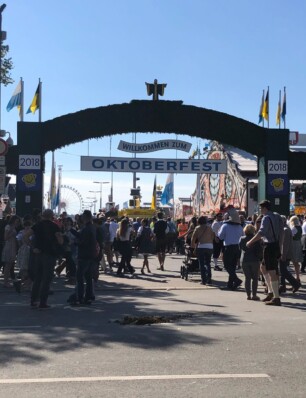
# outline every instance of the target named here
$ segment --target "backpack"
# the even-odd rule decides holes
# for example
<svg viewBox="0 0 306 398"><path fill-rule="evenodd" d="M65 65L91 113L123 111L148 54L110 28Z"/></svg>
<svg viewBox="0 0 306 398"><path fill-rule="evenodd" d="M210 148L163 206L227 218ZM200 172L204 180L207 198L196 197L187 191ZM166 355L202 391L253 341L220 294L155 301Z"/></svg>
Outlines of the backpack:
<svg viewBox="0 0 306 398"><path fill-rule="evenodd" d="M111 241L110 236L110 224L108 223L104 223L102 227L102 231L103 239L104 242L109 242Z"/></svg>
<svg viewBox="0 0 306 398"><path fill-rule="evenodd" d="M140 241L150 241L151 239L151 229L148 227L144 228L143 229L139 238L140 238Z"/></svg>
<svg viewBox="0 0 306 398"><path fill-rule="evenodd" d="M300 241L302 236L302 230L301 226L296 226L297 232L293 237L293 240L296 241Z"/></svg>
<svg viewBox="0 0 306 398"><path fill-rule="evenodd" d="M176 233L176 228L173 222L172 223L171 221L167 223L168 227L169 233Z"/></svg>
<svg viewBox="0 0 306 398"><path fill-rule="evenodd" d="M154 226L154 232L157 238L164 238L165 234L166 234L166 230L168 226L167 227L167 222L165 220L161 220L161 219L157 221Z"/></svg>

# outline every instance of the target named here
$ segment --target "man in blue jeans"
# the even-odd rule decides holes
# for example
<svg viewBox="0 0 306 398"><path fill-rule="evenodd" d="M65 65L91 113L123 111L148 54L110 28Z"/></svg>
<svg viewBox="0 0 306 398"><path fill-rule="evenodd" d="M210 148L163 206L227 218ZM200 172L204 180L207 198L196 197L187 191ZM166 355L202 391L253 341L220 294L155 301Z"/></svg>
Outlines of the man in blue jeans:
<svg viewBox="0 0 306 398"><path fill-rule="evenodd" d="M191 242L191 247L193 248L197 247L197 254L201 276L201 284L205 285L207 284L211 284L211 266L210 264L213 251L213 243L215 235L211 227L207 222L207 217L201 215L198 220L198 225L195 229L192 235Z"/></svg>
<svg viewBox="0 0 306 398"><path fill-rule="evenodd" d="M229 275L228 283L227 284L227 288L231 290L236 290L241 284L243 280L239 279L236 273L236 266L240 255L239 242L242 235L243 237L243 229L241 225L239 215L237 211L233 208L228 210L229 219L223 223L218 233L218 238L224 241L224 253L223 258L224 266Z"/></svg>

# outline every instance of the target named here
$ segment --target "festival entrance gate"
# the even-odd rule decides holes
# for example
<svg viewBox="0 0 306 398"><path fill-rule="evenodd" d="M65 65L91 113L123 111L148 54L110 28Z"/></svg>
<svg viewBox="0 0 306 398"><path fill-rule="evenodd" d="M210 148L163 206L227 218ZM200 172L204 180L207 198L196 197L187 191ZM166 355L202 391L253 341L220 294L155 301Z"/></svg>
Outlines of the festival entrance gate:
<svg viewBox="0 0 306 398"><path fill-rule="evenodd" d="M275 211L285 214L289 213L289 179L301 178L305 156L294 156L294 163L292 155L289 151L289 129L271 129L263 128L242 119L216 111L187 105L183 105L182 101L164 101L134 100L129 103L101 107L89 109L66 115L44 122L18 122L17 139L18 145L11 147L6 159L7 173L17 175L16 210L20 217L27 213L31 213L33 208L42 208L43 200L43 188L44 156L49 151L53 151L70 144L93 138L133 132L152 132L182 134L225 143L244 150L258 156L259 190L259 200L266 198L272 202Z"/></svg>

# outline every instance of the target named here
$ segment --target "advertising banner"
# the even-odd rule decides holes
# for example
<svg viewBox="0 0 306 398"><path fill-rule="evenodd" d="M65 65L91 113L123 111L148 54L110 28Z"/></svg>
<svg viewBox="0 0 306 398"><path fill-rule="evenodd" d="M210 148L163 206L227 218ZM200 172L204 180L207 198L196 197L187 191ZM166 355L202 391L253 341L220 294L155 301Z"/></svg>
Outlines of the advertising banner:
<svg viewBox="0 0 306 398"><path fill-rule="evenodd" d="M126 172L149 173L169 173L192 174L227 174L227 161L223 159L219 159L215 160L211 159L163 159L141 158L129 158L107 157L81 156L81 171L93 171L116 172Z"/></svg>

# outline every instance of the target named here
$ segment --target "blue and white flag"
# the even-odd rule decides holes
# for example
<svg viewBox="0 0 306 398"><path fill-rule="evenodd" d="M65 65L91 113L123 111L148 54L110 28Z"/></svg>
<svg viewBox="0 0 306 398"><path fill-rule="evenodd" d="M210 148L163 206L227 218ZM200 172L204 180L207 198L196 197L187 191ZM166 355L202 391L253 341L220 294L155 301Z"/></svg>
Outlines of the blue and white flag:
<svg viewBox="0 0 306 398"><path fill-rule="evenodd" d="M160 199L161 204L166 205L173 206L174 204L174 188L173 173L169 173L167 177L166 184Z"/></svg>
<svg viewBox="0 0 306 398"><path fill-rule="evenodd" d="M17 106L20 110L20 108L22 104L22 80L20 80L10 100L7 105L6 109L9 111L15 107Z"/></svg>

